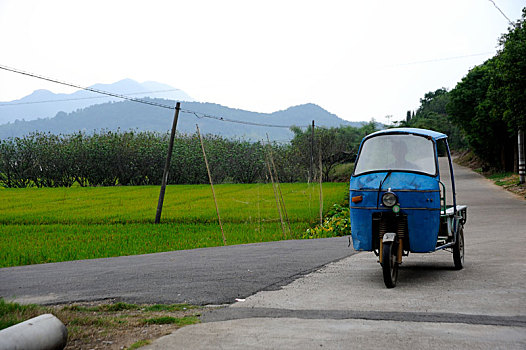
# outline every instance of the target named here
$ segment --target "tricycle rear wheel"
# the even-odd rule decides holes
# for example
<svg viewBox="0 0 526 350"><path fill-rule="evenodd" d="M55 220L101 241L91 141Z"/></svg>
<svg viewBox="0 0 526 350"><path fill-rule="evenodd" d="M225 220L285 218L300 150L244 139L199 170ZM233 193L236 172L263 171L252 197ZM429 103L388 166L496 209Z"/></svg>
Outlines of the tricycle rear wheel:
<svg viewBox="0 0 526 350"><path fill-rule="evenodd" d="M398 276L398 271L397 252L396 245L390 242L388 243L383 243L382 254L382 267L384 282L387 288L395 288Z"/></svg>
<svg viewBox="0 0 526 350"><path fill-rule="evenodd" d="M455 267L455 269L459 270L463 268L464 262L464 241L463 228L464 227L460 226L456 242L454 246L453 247L453 259Z"/></svg>

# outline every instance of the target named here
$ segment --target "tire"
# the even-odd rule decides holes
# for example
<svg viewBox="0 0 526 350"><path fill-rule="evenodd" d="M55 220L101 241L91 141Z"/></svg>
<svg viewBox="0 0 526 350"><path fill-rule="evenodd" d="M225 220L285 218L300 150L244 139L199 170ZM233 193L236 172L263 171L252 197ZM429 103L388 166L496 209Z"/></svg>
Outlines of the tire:
<svg viewBox="0 0 526 350"><path fill-rule="evenodd" d="M456 243L453 247L453 258L455 269L458 270L462 269L464 264L464 241L463 228L464 227L460 226L458 235Z"/></svg>
<svg viewBox="0 0 526 350"><path fill-rule="evenodd" d="M398 276L398 267L396 250L396 245L390 242L388 243L383 243L382 254L382 267L384 282L387 288L395 288Z"/></svg>

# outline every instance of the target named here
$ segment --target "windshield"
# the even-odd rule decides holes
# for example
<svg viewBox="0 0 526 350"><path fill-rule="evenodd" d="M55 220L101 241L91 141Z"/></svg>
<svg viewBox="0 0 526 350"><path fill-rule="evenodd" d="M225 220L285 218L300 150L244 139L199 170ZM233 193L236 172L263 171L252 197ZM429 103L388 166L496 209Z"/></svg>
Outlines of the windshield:
<svg viewBox="0 0 526 350"><path fill-rule="evenodd" d="M407 134L388 134L370 138L364 142L355 166L354 174L357 175L368 172L383 171L389 170L398 171L413 171L425 173L431 175L436 175L435 155L433 142L425 137Z"/></svg>

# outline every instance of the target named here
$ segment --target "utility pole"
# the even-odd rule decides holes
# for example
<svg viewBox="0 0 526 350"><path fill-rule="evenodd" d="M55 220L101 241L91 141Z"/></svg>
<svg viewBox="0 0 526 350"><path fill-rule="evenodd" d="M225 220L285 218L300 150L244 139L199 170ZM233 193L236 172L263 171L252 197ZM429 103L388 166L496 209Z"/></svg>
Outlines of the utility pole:
<svg viewBox="0 0 526 350"><path fill-rule="evenodd" d="M170 138L167 156L164 169L161 187L156 215L155 222L157 225L160 221L162 210L165 192L166 187L168 178L169 170L173 148L174 141L176 129L180 107L180 102L177 102L175 112Z"/></svg>

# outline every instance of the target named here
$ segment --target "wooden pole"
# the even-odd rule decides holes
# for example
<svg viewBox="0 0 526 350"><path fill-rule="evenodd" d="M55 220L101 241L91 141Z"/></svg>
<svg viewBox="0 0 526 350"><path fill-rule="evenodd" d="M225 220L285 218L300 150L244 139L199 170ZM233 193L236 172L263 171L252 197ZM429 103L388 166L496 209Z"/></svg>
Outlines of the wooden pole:
<svg viewBox="0 0 526 350"><path fill-rule="evenodd" d="M156 225L160 223L161 216L166 187L168 179L170 165L173 148L174 141L176 129L180 107L180 102L177 102L175 110L174 120L173 121L170 138L167 156L164 169L161 187L158 203L155 221Z"/></svg>
<svg viewBox="0 0 526 350"><path fill-rule="evenodd" d="M226 240L223 229L217 202L215 193L213 183L209 166L207 159L203 141L198 125L196 124L198 136L199 136L200 141L203 154L210 183L212 191L214 201L217 215L222 235L222 237L224 245L226 245Z"/></svg>

